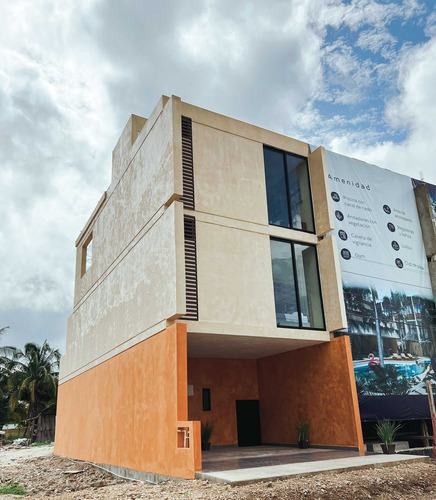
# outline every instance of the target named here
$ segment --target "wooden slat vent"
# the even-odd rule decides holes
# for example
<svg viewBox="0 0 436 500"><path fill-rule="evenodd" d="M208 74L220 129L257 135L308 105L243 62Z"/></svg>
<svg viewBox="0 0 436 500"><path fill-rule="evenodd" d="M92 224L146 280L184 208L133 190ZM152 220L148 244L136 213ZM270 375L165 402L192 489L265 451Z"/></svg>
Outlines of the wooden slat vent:
<svg viewBox="0 0 436 500"><path fill-rule="evenodd" d="M196 242L196 230L195 217L186 215L184 217L184 236L185 258L185 269L186 291L186 313L182 318L182 319L198 321L198 300L197 277L197 265Z"/></svg>
<svg viewBox="0 0 436 500"><path fill-rule="evenodd" d="M183 187L183 195L180 200L183 201L185 208L195 210L194 185L193 151L192 138L192 122L191 118L181 116L182 140L182 165Z"/></svg>

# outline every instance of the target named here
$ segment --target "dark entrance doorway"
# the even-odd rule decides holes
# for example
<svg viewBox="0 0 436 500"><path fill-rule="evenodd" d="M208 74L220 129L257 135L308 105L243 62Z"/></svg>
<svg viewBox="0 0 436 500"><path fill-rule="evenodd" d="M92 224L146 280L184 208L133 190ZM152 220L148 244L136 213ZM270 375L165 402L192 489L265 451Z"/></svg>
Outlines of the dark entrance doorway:
<svg viewBox="0 0 436 500"><path fill-rule="evenodd" d="M245 446L256 446L261 445L260 412L259 414L259 400L236 400L237 429L238 439L238 446L242 447Z"/></svg>

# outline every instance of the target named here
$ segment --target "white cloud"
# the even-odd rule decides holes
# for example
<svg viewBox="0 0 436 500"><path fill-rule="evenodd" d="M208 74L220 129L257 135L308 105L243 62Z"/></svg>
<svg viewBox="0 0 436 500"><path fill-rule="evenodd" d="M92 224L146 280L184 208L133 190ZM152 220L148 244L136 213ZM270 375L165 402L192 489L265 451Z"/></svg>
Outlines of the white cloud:
<svg viewBox="0 0 436 500"><path fill-rule="evenodd" d="M388 55L392 56L393 52L391 48L396 42L397 40L392 34L388 32L386 28L380 29L368 29L360 32L356 45L361 48L376 53L381 51L383 56L384 57Z"/></svg>
<svg viewBox="0 0 436 500"><path fill-rule="evenodd" d="M397 83L400 91L399 96L388 103L386 110L387 118L394 127L407 128L408 132L406 139L398 143L387 141L361 142L345 135L331 141L330 146L335 150L408 175L417 176L422 171L427 181L436 185L436 171L434 163L436 156L436 104L434 98L434 83L436 79L436 67L434 63L436 56L436 37L429 41L411 49L404 53L399 64L399 78Z"/></svg>
<svg viewBox="0 0 436 500"><path fill-rule="evenodd" d="M436 12L432 12L426 19L426 23L424 33L425 31L426 36L430 37L434 37L436 34Z"/></svg>
<svg viewBox="0 0 436 500"><path fill-rule="evenodd" d="M215 17L210 5L205 11L200 14L189 26L179 26L178 33L179 50L186 55L197 64L207 63L212 64L222 64L231 66L235 66L240 61L243 56L244 50L238 25L230 18L224 19L217 23Z"/></svg>
<svg viewBox="0 0 436 500"><path fill-rule="evenodd" d="M318 12L317 23L323 30L328 25L337 29L342 26L346 26L355 31L365 26L371 26L375 28L383 28L387 25L394 19L402 18L403 22L415 16L422 15L425 11L425 5L421 2L417 0L403 0L401 3L396 1L384 3L373 0L353 0L348 3L344 3L340 0L329 0L325 2L321 2L320 8Z"/></svg>
<svg viewBox="0 0 436 500"><path fill-rule="evenodd" d="M71 306L72 280L74 269L74 238L108 182L110 147L108 140L112 132L113 120L104 81L109 72L109 66L98 63L98 56L87 44L88 39L81 18L86 18L91 4L71 2L42 1L38 2L17 1L3 6L3 16L0 22L0 57L3 69L0 74L0 151L2 195L0 199L1 233L0 258L2 262L0 269L0 309L22 307L34 310L58 310Z"/></svg>
<svg viewBox="0 0 436 500"><path fill-rule="evenodd" d="M325 69L325 74L323 92L319 94L319 99L338 104L352 104L358 102L365 95L366 89L372 84L374 77L374 64L369 60L362 61L353 53L353 49L342 40L329 46L324 49L322 59Z"/></svg>

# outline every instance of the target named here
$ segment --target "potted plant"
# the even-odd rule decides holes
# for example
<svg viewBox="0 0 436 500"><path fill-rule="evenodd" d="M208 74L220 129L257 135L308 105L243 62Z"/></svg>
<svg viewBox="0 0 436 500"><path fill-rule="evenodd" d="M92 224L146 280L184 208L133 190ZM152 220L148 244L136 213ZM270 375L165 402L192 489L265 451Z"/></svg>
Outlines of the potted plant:
<svg viewBox="0 0 436 500"><path fill-rule="evenodd" d="M395 422L385 419L377 422L376 429L377 434L383 443L381 446L384 454L395 454L395 445L393 443L395 436L398 431L402 426L400 423L395 426Z"/></svg>
<svg viewBox="0 0 436 500"><path fill-rule="evenodd" d="M201 450L206 451L210 450L210 445L211 447L210 441L212 434L213 436L214 429L214 425L212 422L206 421L207 422L201 424Z"/></svg>
<svg viewBox="0 0 436 500"><path fill-rule="evenodd" d="M304 449L309 448L310 444L309 439L310 423L311 422L301 419L299 420L298 420L295 426L297 432L298 438L298 444L299 448Z"/></svg>

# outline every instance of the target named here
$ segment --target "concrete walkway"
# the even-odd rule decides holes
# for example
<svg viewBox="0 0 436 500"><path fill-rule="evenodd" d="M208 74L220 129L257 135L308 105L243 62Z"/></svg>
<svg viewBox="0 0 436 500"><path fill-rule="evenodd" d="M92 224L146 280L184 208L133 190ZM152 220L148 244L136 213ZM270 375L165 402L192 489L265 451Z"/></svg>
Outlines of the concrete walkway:
<svg viewBox="0 0 436 500"><path fill-rule="evenodd" d="M294 463L228 470L201 472L196 473L196 478L215 482L228 483L232 485L237 485L281 478L282 479L295 476L311 475L324 472L341 472L346 470L372 468L396 465L404 461L413 462L431 462L428 457L401 454L391 455L375 455L360 456Z"/></svg>
<svg viewBox="0 0 436 500"><path fill-rule="evenodd" d="M344 458L348 458L363 455L356 450L312 447L307 449L302 450L295 446L279 446L259 445L261 446L239 447L222 447L213 448L209 451L203 452L202 457L202 472L211 472L282 465L295 463L308 462Z"/></svg>

